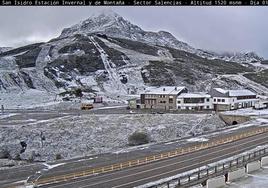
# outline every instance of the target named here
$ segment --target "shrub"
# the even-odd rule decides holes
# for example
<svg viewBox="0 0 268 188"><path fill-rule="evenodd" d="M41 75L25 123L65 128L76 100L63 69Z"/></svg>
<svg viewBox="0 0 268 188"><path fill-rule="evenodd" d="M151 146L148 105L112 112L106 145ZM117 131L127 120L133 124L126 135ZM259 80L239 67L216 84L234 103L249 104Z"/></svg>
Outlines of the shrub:
<svg viewBox="0 0 268 188"><path fill-rule="evenodd" d="M83 95L82 90L79 88L77 88L74 92L74 93L76 97L80 97L80 99Z"/></svg>
<svg viewBox="0 0 268 188"><path fill-rule="evenodd" d="M3 149L1 150L0 151L0 159L10 159L11 157L9 151L7 149Z"/></svg>
<svg viewBox="0 0 268 188"><path fill-rule="evenodd" d="M128 143L130 146L134 146L139 145L146 144L150 142L150 139L148 134L144 132L135 132L129 136L128 139Z"/></svg>
<svg viewBox="0 0 268 188"><path fill-rule="evenodd" d="M59 154L56 154L56 160L59 160L63 158L61 155L62 154L57 153Z"/></svg>
<svg viewBox="0 0 268 188"><path fill-rule="evenodd" d="M208 132L206 131L210 131L210 128L208 127L203 127L203 131Z"/></svg>

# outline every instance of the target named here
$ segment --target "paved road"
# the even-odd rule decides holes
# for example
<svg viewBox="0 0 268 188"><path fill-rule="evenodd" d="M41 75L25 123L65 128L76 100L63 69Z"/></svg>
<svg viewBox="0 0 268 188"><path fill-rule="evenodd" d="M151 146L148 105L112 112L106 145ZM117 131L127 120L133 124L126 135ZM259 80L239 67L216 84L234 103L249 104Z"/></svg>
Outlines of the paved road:
<svg viewBox="0 0 268 188"><path fill-rule="evenodd" d="M263 134L250 137L237 141L211 148L172 158L155 162L140 166L130 168L122 170L94 176L87 177L51 185L43 186L40 187L67 188L75 187L78 188L120 188L127 188L136 186L141 185L146 183L175 175L192 169L197 168L210 163L218 161L242 152L256 147L268 143L268 133Z"/></svg>

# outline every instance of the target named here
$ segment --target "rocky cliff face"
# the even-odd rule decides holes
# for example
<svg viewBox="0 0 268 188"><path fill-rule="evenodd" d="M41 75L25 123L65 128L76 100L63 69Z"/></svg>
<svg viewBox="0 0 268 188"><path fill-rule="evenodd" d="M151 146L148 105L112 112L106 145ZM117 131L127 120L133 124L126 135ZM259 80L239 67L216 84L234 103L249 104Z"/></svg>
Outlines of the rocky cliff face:
<svg viewBox="0 0 268 188"><path fill-rule="evenodd" d="M252 86L247 84L257 80L254 74L243 78L244 73L256 73L256 68L251 64L244 65L239 62L258 62L264 60L253 53L241 54L219 54L202 50L196 49L185 43L178 40L171 34L165 31L153 32L148 32L143 30L137 26L132 24L116 13L110 12L105 12L93 16L86 20L69 28L65 28L59 37L51 40L46 43L38 43L14 49L8 49L0 54L0 93L24 92L30 90L37 90L55 94L64 93L77 88L82 88L83 92L94 95L99 94L116 98L128 94L135 94L143 91L147 86L168 85L183 85L188 87L193 90L209 90L212 86L241 88L248 87L256 91L257 85ZM268 93L267 88L263 87L259 92ZM240 77L227 77L223 75L236 75Z"/></svg>

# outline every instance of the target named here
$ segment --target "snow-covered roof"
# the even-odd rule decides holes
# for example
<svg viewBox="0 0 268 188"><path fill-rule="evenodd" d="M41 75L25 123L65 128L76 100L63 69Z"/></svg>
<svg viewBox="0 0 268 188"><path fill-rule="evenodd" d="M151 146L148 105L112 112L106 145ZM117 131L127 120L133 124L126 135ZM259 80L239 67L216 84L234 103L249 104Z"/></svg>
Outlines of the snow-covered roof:
<svg viewBox="0 0 268 188"><path fill-rule="evenodd" d="M184 87L168 86L163 86L159 87L152 87L147 89L144 94L162 94L177 95L184 89L186 88Z"/></svg>
<svg viewBox="0 0 268 188"><path fill-rule="evenodd" d="M183 93L178 96L178 98L209 98L212 96L208 94L203 92L199 92L197 93Z"/></svg>
<svg viewBox="0 0 268 188"><path fill-rule="evenodd" d="M251 91L246 89L241 89L243 90L229 90L229 96L244 96L257 95Z"/></svg>
<svg viewBox="0 0 268 188"><path fill-rule="evenodd" d="M215 88L213 89L221 93L225 94L229 91L221 88Z"/></svg>
<svg viewBox="0 0 268 188"><path fill-rule="evenodd" d="M228 94L228 96L232 97L243 96L247 96L256 95L255 93L251 91L246 89L232 90L227 90L220 88L215 88L213 89L223 94Z"/></svg>

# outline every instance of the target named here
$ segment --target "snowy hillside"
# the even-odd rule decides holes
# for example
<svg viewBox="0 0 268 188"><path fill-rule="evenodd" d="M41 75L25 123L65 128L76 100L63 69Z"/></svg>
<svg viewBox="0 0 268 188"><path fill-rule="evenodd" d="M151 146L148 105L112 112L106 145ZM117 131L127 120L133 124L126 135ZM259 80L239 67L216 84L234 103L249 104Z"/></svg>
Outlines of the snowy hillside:
<svg viewBox="0 0 268 188"><path fill-rule="evenodd" d="M71 97L77 88L82 89L83 94L89 97L101 94L107 101L126 100L128 94L139 94L148 86L171 85L185 86L193 91L209 91L211 87L222 87L230 89L247 88L262 94L268 93L266 67L254 53L235 55L241 58L236 58L230 54L218 58L216 53L196 49L183 42L177 40L174 36L167 32L147 32L113 12L105 12L93 16L86 20L69 28L64 29L59 37L44 43L37 43L13 49L0 53L0 81L1 103L18 106L9 100L13 97L22 96L27 98L19 100L27 101L32 92L32 96L37 93L48 94L47 98L52 99ZM244 62L257 61L256 66L246 65L229 61L237 61L242 58ZM43 104L45 101L40 100Z"/></svg>
<svg viewBox="0 0 268 188"><path fill-rule="evenodd" d="M12 49L11 47L0 47L0 54L3 52L5 52Z"/></svg>
<svg viewBox="0 0 268 188"><path fill-rule="evenodd" d="M60 36L61 38L71 36L76 34L80 34L99 33L118 38L123 38L132 40L137 41L149 43L155 45L167 46L176 48L190 52L195 52L195 49L186 43L177 40L173 35L169 33L164 31L154 32L149 32L145 31L138 26L133 24L126 20L115 12L108 10L99 13L91 16L90 18L75 25L69 28L65 28Z"/></svg>
<svg viewBox="0 0 268 188"><path fill-rule="evenodd" d="M81 34L98 33L105 34L112 37L129 39L131 40L148 43L154 45L169 47L177 49L196 54L198 56L210 59L219 59L227 61L231 61L235 62L244 63L259 62L263 60L263 58L259 57L256 53L252 52L244 53L223 53L221 54L204 50L196 49L188 44L177 39L170 33L166 31L162 31L156 32L145 31L138 26L131 23L116 13L110 10L105 10L96 14L92 15L89 19L83 21L69 28L66 28L62 31L61 38L71 36L77 34Z"/></svg>

